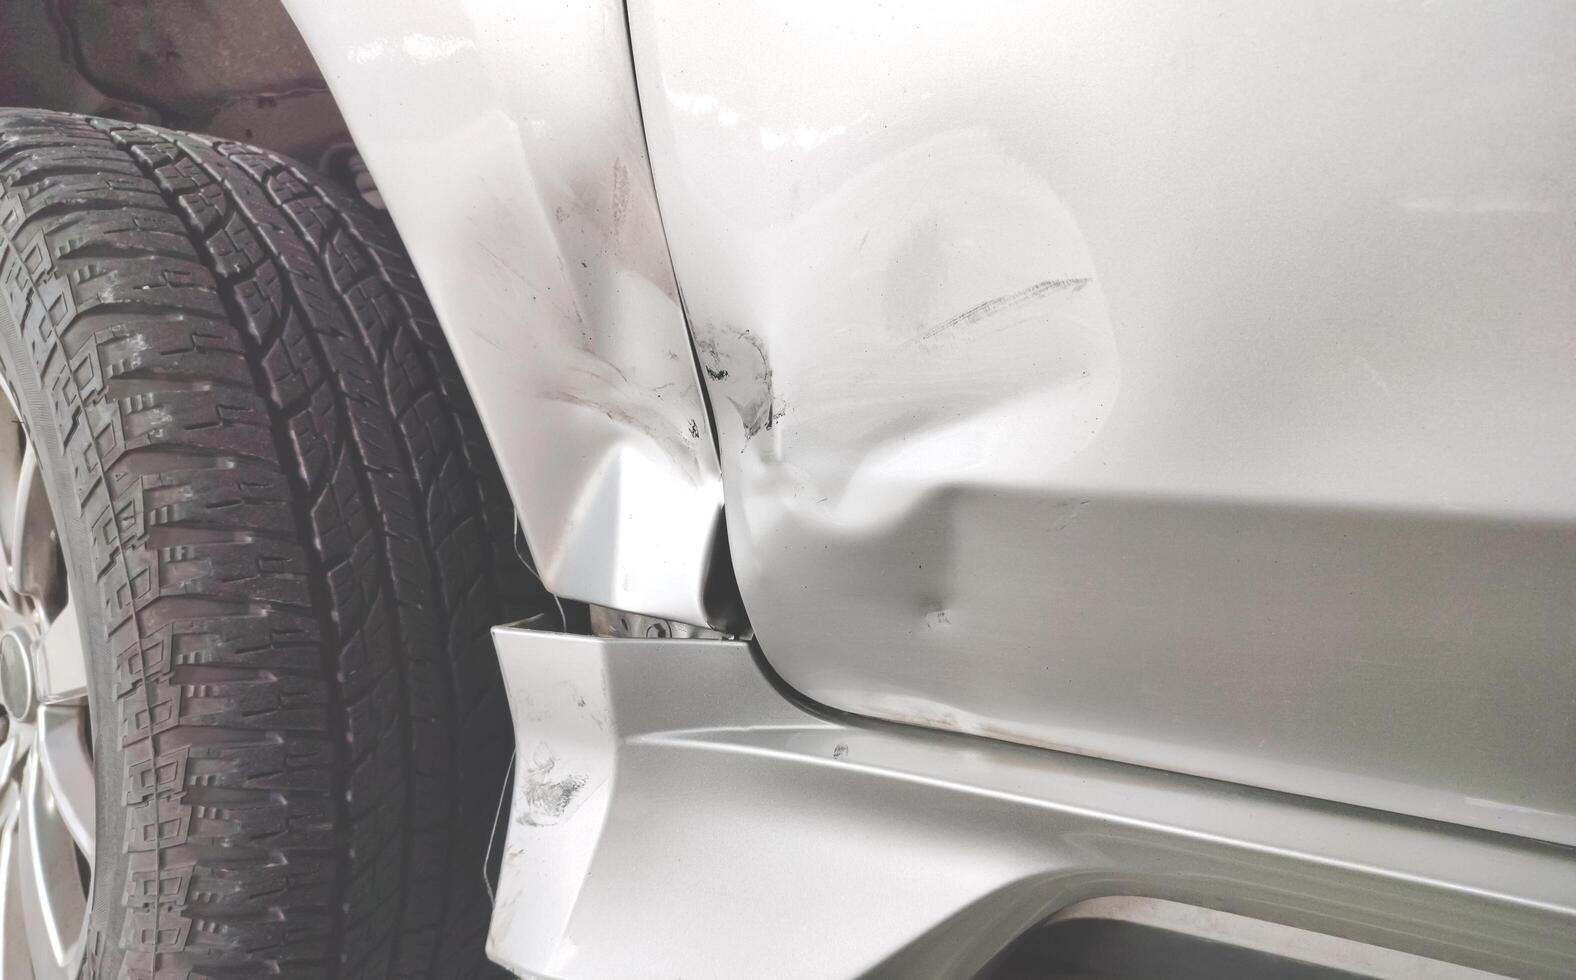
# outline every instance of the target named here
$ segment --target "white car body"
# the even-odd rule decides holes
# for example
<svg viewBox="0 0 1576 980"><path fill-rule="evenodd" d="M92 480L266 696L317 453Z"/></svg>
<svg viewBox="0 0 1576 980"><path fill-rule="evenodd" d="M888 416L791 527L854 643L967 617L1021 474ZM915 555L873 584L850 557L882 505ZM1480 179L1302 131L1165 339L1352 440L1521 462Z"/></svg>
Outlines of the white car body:
<svg viewBox="0 0 1576 980"><path fill-rule="evenodd" d="M576 640L500 631L521 757L491 949L502 963L541 975L718 974L966 973L1054 909L1103 894L1170 897L1501 971L1556 975L1576 958L1576 777L1576 437L1576 6L1566 3L648 3L514 3L289 3L400 228L482 412L545 585L559 596L729 635L751 628L764 664L812 707L783 699L737 640ZM803 811L747 803L765 773L810 795ZM693 936L762 893L782 894L714 942ZM572 768L580 782L556 813L533 810ZM630 677L673 689L663 707L638 704ZM986 737L952 744L864 718ZM684 684L712 673L733 680L705 699ZM676 652L667 682L650 677L657 648ZM894 872L906 860L933 869L919 882ZM966 934L956 960L925 958ZM662 777L695 783L664 799Z"/></svg>

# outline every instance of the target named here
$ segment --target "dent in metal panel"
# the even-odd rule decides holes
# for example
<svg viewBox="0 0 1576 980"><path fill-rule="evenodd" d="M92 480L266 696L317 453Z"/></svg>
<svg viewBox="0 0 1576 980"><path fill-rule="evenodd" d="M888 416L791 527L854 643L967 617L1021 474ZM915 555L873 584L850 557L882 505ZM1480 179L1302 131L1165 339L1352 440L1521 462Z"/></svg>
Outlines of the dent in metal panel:
<svg viewBox="0 0 1576 980"><path fill-rule="evenodd" d="M718 424L727 444L747 460L769 464L793 455L787 483L770 486L796 513L845 526L881 523L912 508L916 491L961 480L1033 484L1092 441L1117 398L1121 369L1101 286L1078 225L1049 185L1017 165L985 132L964 130L933 137L858 172L787 225L767 231L743 262L787 254L796 260L775 270L764 294L752 297L748 323L696 313L693 327L703 369L718 405ZM1020 426L1033 426L1033 441L1005 439ZM794 437L780 426L791 415ZM702 292L727 289L707 282Z"/></svg>
<svg viewBox="0 0 1576 980"><path fill-rule="evenodd" d="M727 625L728 610L708 606L706 587L721 530L721 489L714 445L661 228L642 136L621 3L519 4L482 1L395 4L353 0L336 4L290 3L291 11L324 71L414 259L483 418L544 583L558 595L706 627Z"/></svg>
<svg viewBox="0 0 1576 980"><path fill-rule="evenodd" d="M784 4L761 1L709 7L632 2L631 32L665 224L717 418L735 569L765 656L798 691L842 709L1576 844L1576 784L1570 780L1576 580L1576 390L1569 373L1576 328L1576 201L1567 163L1576 153L1576 7L1525 2L1280 5L1225 3Z"/></svg>

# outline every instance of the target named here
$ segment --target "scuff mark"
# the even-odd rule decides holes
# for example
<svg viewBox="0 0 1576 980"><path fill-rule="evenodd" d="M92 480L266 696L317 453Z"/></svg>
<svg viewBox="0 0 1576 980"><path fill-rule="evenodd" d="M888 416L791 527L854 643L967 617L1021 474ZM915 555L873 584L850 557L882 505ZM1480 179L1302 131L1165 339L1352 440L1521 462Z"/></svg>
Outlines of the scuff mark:
<svg viewBox="0 0 1576 980"><path fill-rule="evenodd" d="M550 826L561 821L587 783L587 776L578 773L554 774L558 760L548 745L544 742L538 745L524 773L517 809L516 823L525 826Z"/></svg>
<svg viewBox="0 0 1576 980"><path fill-rule="evenodd" d="M631 206L631 189L629 172L621 159L615 161L614 165L611 208L612 229L615 236L620 233L629 215Z"/></svg>
<svg viewBox="0 0 1576 980"><path fill-rule="evenodd" d="M603 376L602 372L607 371L615 375L623 386L634 387L625 371L597 350L588 338L580 346L580 350L591 358L597 367L577 363L568 369L573 372L590 376L598 382L598 387L611 386L611 379Z"/></svg>
<svg viewBox="0 0 1576 980"><path fill-rule="evenodd" d="M756 408L750 415L751 421L746 424L746 438L753 437L763 428L767 430L773 429L787 413L789 405L781 398L773 398Z"/></svg>
<svg viewBox="0 0 1576 980"><path fill-rule="evenodd" d="M907 724L953 731L969 731L968 727L962 724L953 710L942 704L904 695L879 699L864 706L864 713Z"/></svg>
<svg viewBox="0 0 1576 980"><path fill-rule="evenodd" d="M488 346L506 355L511 355L510 351L482 331L472 329L468 331L479 340Z"/></svg>
<svg viewBox="0 0 1576 980"><path fill-rule="evenodd" d="M678 433L658 429L649 419L643 418L619 405L599 401L571 392L559 390L543 394L546 399L589 409L597 412L616 424L642 433L674 462L675 466L692 480L698 479L699 472L694 453L688 449Z"/></svg>
<svg viewBox="0 0 1576 980"><path fill-rule="evenodd" d="M790 405L775 394L773 373L762 342L750 330L725 327L721 331L710 330L697 335L696 346L702 368L711 380L721 382L733 377L735 381L724 388L722 394L739 414L744 430L746 442L762 431L774 428L787 412ZM752 363L747 368L726 359L717 338L719 332L743 342L750 350ZM735 394L735 390L745 386L741 378L750 377L747 393ZM729 351L742 350L737 345L729 344Z"/></svg>
<svg viewBox="0 0 1576 980"><path fill-rule="evenodd" d="M921 331L917 339L929 339L947 332L972 325L1008 310L1053 294L1062 293L1074 294L1080 291L1093 280L1088 277L1045 280L1016 292L996 297L978 304L961 313Z"/></svg>
<svg viewBox="0 0 1576 980"><path fill-rule="evenodd" d="M728 372L722 365L722 356L715 338L709 333L704 333L700 330L695 330L694 344L701 364L707 376L713 380L722 380L727 377Z"/></svg>
<svg viewBox="0 0 1576 980"><path fill-rule="evenodd" d="M1364 371L1373 383L1389 402L1396 403L1396 399L1394 393L1380 372L1364 356L1356 355L1356 362Z"/></svg>
<svg viewBox="0 0 1576 980"><path fill-rule="evenodd" d="M510 258L498 252L485 241L477 241L477 247L486 254L499 271L518 282L531 292L531 300L536 303L541 297L537 294L538 284L521 272ZM572 302L571 308L565 309L558 303L549 299L549 303L560 316L567 320L571 317L578 323L584 324L584 320L577 303ZM560 273L567 277L560 260L559 265ZM546 286L549 291L552 286Z"/></svg>
<svg viewBox="0 0 1576 980"><path fill-rule="evenodd" d="M1061 502L1055 506L1053 518L1049 528L1050 533L1060 532L1068 527L1076 520L1083 509L1090 503L1090 499L1077 499L1079 500Z"/></svg>
<svg viewBox="0 0 1576 980"><path fill-rule="evenodd" d="M847 756L849 749L848 743L839 743L835 745L831 756L835 760L841 760Z"/></svg>

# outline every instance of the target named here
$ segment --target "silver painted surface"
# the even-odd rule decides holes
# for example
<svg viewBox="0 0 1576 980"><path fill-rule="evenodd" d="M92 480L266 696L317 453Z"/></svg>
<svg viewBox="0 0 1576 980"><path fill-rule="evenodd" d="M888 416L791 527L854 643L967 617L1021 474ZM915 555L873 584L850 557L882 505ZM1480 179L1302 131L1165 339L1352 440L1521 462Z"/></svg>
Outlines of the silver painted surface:
<svg viewBox="0 0 1576 980"><path fill-rule="evenodd" d="M730 641L603 639L499 627L494 632L515 726L517 773L489 942L489 955L521 974L555 978L623 976L743 977L967 977L1022 930L1075 903L1108 896L1139 895L1195 904L1516 976L1565 978L1576 972L1576 877L1568 850L1509 837L996 741L874 722L840 722L807 714L772 687L745 644Z"/></svg>
<svg viewBox="0 0 1576 980"><path fill-rule="evenodd" d="M1089 920L1124 924L1222 943L1238 950L1252 950L1309 965L1344 971L1343 980L1350 974L1382 980L1485 980L1496 975L1399 951L1200 907L1160 899L1126 896L1091 899L1059 911L1050 919L1050 925ZM1176 963L1168 974L1166 961L1151 962L1149 976L1168 976L1175 980Z"/></svg>
<svg viewBox="0 0 1576 980"><path fill-rule="evenodd" d="M291 2L286 3L316 57L413 258L482 416L544 583L557 595L702 626L724 626L725 611L708 608L705 588L721 523L718 462L661 228L640 126L622 6L612 0L523 5L479 0L387 4L374 0Z"/></svg>
<svg viewBox="0 0 1576 980"><path fill-rule="evenodd" d="M1576 5L1568 2L1103 3L660 3L632 0L631 32L659 200L720 431L730 542L749 618L772 667L807 696L848 711L1134 762L1568 843L1576 842L1576 654L1576 180Z"/></svg>

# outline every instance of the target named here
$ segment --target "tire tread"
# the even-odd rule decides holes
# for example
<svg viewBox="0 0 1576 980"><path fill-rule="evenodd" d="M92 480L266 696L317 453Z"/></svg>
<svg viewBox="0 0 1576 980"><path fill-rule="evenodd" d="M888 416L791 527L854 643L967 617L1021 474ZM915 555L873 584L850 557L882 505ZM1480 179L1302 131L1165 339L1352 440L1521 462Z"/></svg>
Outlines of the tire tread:
<svg viewBox="0 0 1576 980"><path fill-rule="evenodd" d="M30 110L0 110L0 301L9 302L51 403L92 543L110 630L127 798L124 907L96 919L88 975L138 978L283 976L357 978L497 975L481 951L489 911L480 869L511 739L488 628L542 602L513 551L512 508L436 321L393 231L360 203L289 160L255 147L144 126Z"/></svg>

